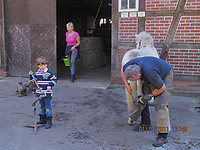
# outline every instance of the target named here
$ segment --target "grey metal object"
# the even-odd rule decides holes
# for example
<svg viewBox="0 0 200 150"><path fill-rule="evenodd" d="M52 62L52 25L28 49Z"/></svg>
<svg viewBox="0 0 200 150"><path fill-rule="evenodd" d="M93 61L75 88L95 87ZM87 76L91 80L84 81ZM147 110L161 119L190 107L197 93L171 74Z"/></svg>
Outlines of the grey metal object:
<svg viewBox="0 0 200 150"><path fill-rule="evenodd" d="M35 100L32 105L33 106L33 110L34 114L35 124L33 125L28 125L23 127L29 127L34 128L34 134L38 133L37 132L37 128L40 127L45 126L45 124L37 124L36 111L36 106L35 105L37 101L44 97L46 97L46 92L41 92L42 89L40 88L33 74L32 72L31 75L37 87L40 91L40 97Z"/></svg>
<svg viewBox="0 0 200 150"><path fill-rule="evenodd" d="M137 120L140 116L142 112L143 108L144 109L146 105L147 104L143 105L139 103L138 103L136 99L132 97L133 98L133 102L130 107L128 112L129 116L133 121L137 121Z"/></svg>
<svg viewBox="0 0 200 150"><path fill-rule="evenodd" d="M37 130L39 126L40 127L45 126L45 124L37 124L36 111L36 105L35 107L36 102L42 98L43 97L45 97L45 93L42 93L39 98L38 98L34 101L32 105L33 107L34 117L35 121L34 125L28 125L23 127L27 127L34 128L34 134L37 134Z"/></svg>

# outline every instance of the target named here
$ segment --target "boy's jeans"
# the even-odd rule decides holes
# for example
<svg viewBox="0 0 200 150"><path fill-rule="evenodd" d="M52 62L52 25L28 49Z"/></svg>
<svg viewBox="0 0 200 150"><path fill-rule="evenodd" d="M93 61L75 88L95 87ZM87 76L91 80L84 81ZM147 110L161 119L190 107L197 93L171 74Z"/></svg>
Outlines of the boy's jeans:
<svg viewBox="0 0 200 150"><path fill-rule="evenodd" d="M40 110L41 108L40 113L42 115L46 115L46 117L51 117L52 115L51 101L51 97L49 96L47 97L42 98L39 100L40 106Z"/></svg>

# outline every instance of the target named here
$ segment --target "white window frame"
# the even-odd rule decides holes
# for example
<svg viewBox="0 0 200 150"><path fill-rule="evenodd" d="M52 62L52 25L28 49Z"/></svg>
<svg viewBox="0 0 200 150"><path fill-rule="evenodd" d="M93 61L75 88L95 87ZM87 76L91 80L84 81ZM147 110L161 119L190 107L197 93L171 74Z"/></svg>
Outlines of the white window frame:
<svg viewBox="0 0 200 150"><path fill-rule="evenodd" d="M125 12L138 11L139 0L135 0L136 2L136 8L132 9L133 8L129 9L129 6L129 0L128 1L127 7L128 7L127 9L121 9L121 0L118 0L118 11L121 12Z"/></svg>

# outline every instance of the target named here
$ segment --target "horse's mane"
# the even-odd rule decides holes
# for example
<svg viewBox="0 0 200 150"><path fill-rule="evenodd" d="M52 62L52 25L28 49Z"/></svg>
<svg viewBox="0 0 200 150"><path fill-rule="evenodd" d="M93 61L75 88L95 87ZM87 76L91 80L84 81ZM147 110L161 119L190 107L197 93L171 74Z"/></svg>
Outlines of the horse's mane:
<svg viewBox="0 0 200 150"><path fill-rule="evenodd" d="M136 38L136 45L137 43L136 48L139 49L140 47L140 49L144 47L151 46L149 47L153 47L154 43L153 44L153 39L151 35L144 31L142 32L138 33L140 34L135 34Z"/></svg>

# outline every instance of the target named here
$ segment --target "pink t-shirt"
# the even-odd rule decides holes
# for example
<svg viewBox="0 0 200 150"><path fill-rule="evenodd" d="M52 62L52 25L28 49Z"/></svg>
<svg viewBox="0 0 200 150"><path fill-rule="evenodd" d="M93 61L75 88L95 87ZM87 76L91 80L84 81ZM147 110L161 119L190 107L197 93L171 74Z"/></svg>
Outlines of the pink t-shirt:
<svg viewBox="0 0 200 150"><path fill-rule="evenodd" d="M78 33L74 31L74 33L69 37L68 38L68 33L67 31L65 35L66 37L67 46L72 45L76 45L77 43L76 38L80 35ZM75 51L77 50L76 48Z"/></svg>

